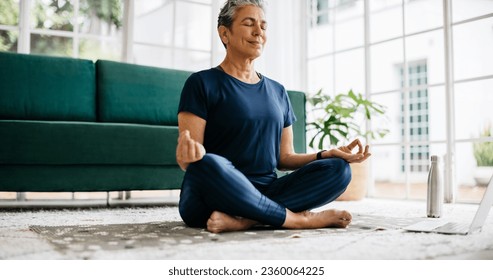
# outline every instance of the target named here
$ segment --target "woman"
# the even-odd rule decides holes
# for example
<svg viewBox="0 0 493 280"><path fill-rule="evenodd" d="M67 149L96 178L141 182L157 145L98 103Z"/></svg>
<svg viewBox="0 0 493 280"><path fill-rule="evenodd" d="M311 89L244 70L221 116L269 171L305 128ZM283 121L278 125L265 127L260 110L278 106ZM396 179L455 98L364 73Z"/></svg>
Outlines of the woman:
<svg viewBox="0 0 493 280"><path fill-rule="evenodd" d="M182 185L179 207L180 215L186 224L193 227L205 227L212 233L245 230L259 223L277 227L296 228L346 227L351 221L351 215L347 211L329 210L315 213L308 210L331 202L344 192L351 178L348 162L361 162L369 158L368 145L364 150L358 139L346 146L313 154L298 154L294 152L292 123L296 121L286 91L282 85L256 72L253 61L261 55L267 39L266 34L267 25L261 0L228 0L220 12L218 20L218 33L226 49L226 56L218 67L194 73L184 85L178 112L179 136L176 154L178 164L186 172ZM277 179L275 168L297 170L287 175ZM357 146L358 153L350 152Z"/></svg>

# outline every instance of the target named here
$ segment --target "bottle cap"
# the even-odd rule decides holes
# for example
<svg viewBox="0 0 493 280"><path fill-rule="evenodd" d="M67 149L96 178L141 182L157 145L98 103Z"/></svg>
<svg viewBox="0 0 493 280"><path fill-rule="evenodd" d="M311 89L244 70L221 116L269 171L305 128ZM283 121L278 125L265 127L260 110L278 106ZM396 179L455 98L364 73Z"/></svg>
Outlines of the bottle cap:
<svg viewBox="0 0 493 280"><path fill-rule="evenodd" d="M437 157L439 156L433 155L431 157L431 161L438 161L439 158Z"/></svg>

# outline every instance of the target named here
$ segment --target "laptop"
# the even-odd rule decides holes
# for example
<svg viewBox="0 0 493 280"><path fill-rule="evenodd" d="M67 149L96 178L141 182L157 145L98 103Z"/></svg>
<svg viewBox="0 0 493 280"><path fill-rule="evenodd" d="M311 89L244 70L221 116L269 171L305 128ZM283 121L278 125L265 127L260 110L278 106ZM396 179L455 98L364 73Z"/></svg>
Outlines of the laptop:
<svg viewBox="0 0 493 280"><path fill-rule="evenodd" d="M476 232L481 230L486 220L489 211L493 203L493 176L492 176L486 189L478 209L471 224L467 224L450 222L435 219L431 219L413 224L402 229L407 231L416 232L428 232L432 233L453 234L458 234L465 235Z"/></svg>

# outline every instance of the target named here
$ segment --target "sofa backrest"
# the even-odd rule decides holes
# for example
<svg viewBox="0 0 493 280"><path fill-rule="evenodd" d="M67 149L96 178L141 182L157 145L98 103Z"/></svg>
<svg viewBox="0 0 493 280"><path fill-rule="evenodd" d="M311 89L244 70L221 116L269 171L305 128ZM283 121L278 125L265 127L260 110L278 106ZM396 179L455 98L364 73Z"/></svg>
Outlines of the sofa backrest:
<svg viewBox="0 0 493 280"><path fill-rule="evenodd" d="M306 114L305 110L306 106L306 97L304 93L299 91L288 91L288 95L295 115L297 120L293 125L293 140L294 148L297 153L306 153Z"/></svg>
<svg viewBox="0 0 493 280"><path fill-rule="evenodd" d="M137 65L112 61L98 60L95 65L89 60L0 52L0 119L9 120L43 120L66 121L94 121L124 123L134 123L177 126L177 109L183 85L192 72ZM298 119L293 126L295 151L301 153L306 151L305 124L305 93L297 91L288 91L294 112Z"/></svg>
<svg viewBox="0 0 493 280"><path fill-rule="evenodd" d="M29 120L52 120L75 121L96 121L96 93L95 68L92 61L79 59L0 52L0 119Z"/></svg>
<svg viewBox="0 0 493 280"><path fill-rule="evenodd" d="M96 69L98 84L97 88L98 94L98 115L99 121L106 122L133 123L157 125L177 125L177 110L182 88L187 78L190 76L191 72L153 67L102 60L96 61Z"/></svg>

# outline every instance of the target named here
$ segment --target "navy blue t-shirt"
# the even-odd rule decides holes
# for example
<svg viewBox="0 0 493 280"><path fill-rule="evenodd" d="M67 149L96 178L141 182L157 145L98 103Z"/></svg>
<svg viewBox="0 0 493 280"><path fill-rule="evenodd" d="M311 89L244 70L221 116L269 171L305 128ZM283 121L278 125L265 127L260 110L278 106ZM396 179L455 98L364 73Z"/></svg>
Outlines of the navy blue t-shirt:
<svg viewBox="0 0 493 280"><path fill-rule="evenodd" d="M190 112L205 120L206 124L204 139L204 146L207 152L223 156L233 163L233 165L250 179L275 178L275 170L279 160L282 129L291 125L296 120L286 90L280 83L262 76L260 81L255 84L249 84L241 81L216 68L193 73L186 82L182 91L178 112Z"/></svg>

